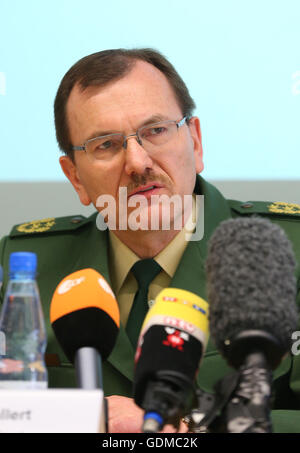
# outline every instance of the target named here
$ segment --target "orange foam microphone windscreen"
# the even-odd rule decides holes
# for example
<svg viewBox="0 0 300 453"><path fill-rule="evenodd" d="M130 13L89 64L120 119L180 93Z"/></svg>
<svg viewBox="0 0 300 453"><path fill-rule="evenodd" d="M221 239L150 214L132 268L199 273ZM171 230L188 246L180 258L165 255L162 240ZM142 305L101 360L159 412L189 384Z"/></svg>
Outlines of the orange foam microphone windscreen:
<svg viewBox="0 0 300 453"><path fill-rule="evenodd" d="M98 350L103 360L105 360L113 349L119 331L120 319L119 308L114 295L108 283L98 272L93 269L85 269L75 272L67 276L60 282L55 291L52 300L50 310L50 320L57 339L69 360L73 362L77 350L83 347L92 347Z"/></svg>

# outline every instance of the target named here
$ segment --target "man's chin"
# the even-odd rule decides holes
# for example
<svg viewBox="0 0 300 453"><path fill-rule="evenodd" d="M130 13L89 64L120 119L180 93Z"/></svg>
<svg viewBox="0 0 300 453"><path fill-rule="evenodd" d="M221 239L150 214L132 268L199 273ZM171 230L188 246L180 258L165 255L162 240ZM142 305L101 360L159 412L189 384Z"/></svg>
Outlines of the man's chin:
<svg viewBox="0 0 300 453"><path fill-rule="evenodd" d="M184 224L182 213L181 211L176 213L171 211L165 210L162 206L158 205L150 205L152 206L145 207L141 209L136 209L129 212L127 218L120 222L118 226L126 224L128 230L133 231L170 231L175 229L180 230L183 228Z"/></svg>
<svg viewBox="0 0 300 453"><path fill-rule="evenodd" d="M106 227L113 231L122 231L126 230L135 231L167 231L182 230L189 214L191 211L191 202L186 203L186 195L184 198L177 194L171 196L166 194L160 194L160 195L148 197L137 195L128 198L122 197L116 202L110 199L102 200L102 204L98 204L99 211L105 220ZM100 206L105 208L99 209Z"/></svg>

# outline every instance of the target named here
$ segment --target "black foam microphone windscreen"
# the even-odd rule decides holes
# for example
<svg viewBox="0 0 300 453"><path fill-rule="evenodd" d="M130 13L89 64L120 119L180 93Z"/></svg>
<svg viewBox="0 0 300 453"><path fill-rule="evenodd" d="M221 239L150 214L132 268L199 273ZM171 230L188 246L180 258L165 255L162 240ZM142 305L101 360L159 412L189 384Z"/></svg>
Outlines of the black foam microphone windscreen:
<svg viewBox="0 0 300 453"><path fill-rule="evenodd" d="M232 365L238 367L242 361L242 357L236 357L231 348L235 338L245 331L260 331L272 336L276 344L276 353L272 352L270 365L273 369L278 365L283 355L290 349L292 332L297 329L298 314L296 304L296 296L295 259L291 244L284 231L278 226L263 218L250 217L248 218L231 219L221 223L212 236L209 242L206 266L207 276L207 290L210 307L210 332L217 347Z"/></svg>

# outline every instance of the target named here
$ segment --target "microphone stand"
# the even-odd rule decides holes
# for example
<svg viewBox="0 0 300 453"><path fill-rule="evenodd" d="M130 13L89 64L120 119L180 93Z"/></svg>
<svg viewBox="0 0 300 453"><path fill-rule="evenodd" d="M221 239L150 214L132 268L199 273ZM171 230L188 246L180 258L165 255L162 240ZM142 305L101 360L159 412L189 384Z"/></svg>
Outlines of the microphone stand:
<svg viewBox="0 0 300 453"><path fill-rule="evenodd" d="M264 354L260 352L253 352L246 357L244 365L240 369L240 370L229 375L220 380L215 387L216 392L214 395L197 388L196 392L198 407L192 411L186 418L189 428L189 432L198 433L272 433L272 427L270 415L271 409L271 395L272 373L268 367Z"/></svg>
<svg viewBox="0 0 300 453"><path fill-rule="evenodd" d="M96 349L91 347L82 347L77 350L74 361L75 365L77 380L77 384L79 388L87 390L103 389L101 359L100 355Z"/></svg>
<svg viewBox="0 0 300 453"><path fill-rule="evenodd" d="M240 368L238 384L229 401L227 404L224 416L224 421L226 428L226 432L231 433L272 433L272 427L270 415L271 409L271 397L272 373L268 366L264 355L260 352L253 352L247 356L244 366Z"/></svg>
<svg viewBox="0 0 300 453"><path fill-rule="evenodd" d="M101 357L99 353L95 348L91 347L82 347L77 350L75 354L74 363L76 372L77 384L78 388L85 390L96 390L98 389L103 390L102 367L101 361ZM99 432L103 432L108 433L108 404L106 398L103 398L103 403L102 414L103 420L101 428L104 430Z"/></svg>

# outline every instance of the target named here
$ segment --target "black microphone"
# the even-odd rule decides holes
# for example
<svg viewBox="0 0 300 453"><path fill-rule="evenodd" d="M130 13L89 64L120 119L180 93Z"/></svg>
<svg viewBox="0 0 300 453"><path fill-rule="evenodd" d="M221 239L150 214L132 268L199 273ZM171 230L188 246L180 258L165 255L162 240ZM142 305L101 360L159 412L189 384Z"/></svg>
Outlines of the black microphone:
<svg viewBox="0 0 300 453"><path fill-rule="evenodd" d="M291 349L291 333L297 328L296 286L295 269L296 265L292 245L281 228L266 219L252 217L229 220L221 223L209 241L206 267L207 275L207 289L210 306L210 332L217 347L229 364L240 372L236 390L227 409L227 432L269 432L271 428L269 415L271 391L272 372L280 363L284 355Z"/></svg>
<svg viewBox="0 0 300 453"><path fill-rule="evenodd" d="M83 269L67 276L58 285L53 296L50 309L50 320L57 339L69 360L75 364L78 387L84 389L103 389L102 380L101 359L105 360L111 352L115 344L119 329L120 318L118 304L110 287L104 278L94 269Z"/></svg>
<svg viewBox="0 0 300 453"><path fill-rule="evenodd" d="M172 424L178 429L180 418L184 415L192 396L193 384L198 367L206 346L208 334L208 304L201 298L190 292L174 288L167 288L160 292L148 313L143 324L138 342L135 360L134 395L135 402L145 411L142 432L159 432L165 424Z"/></svg>

